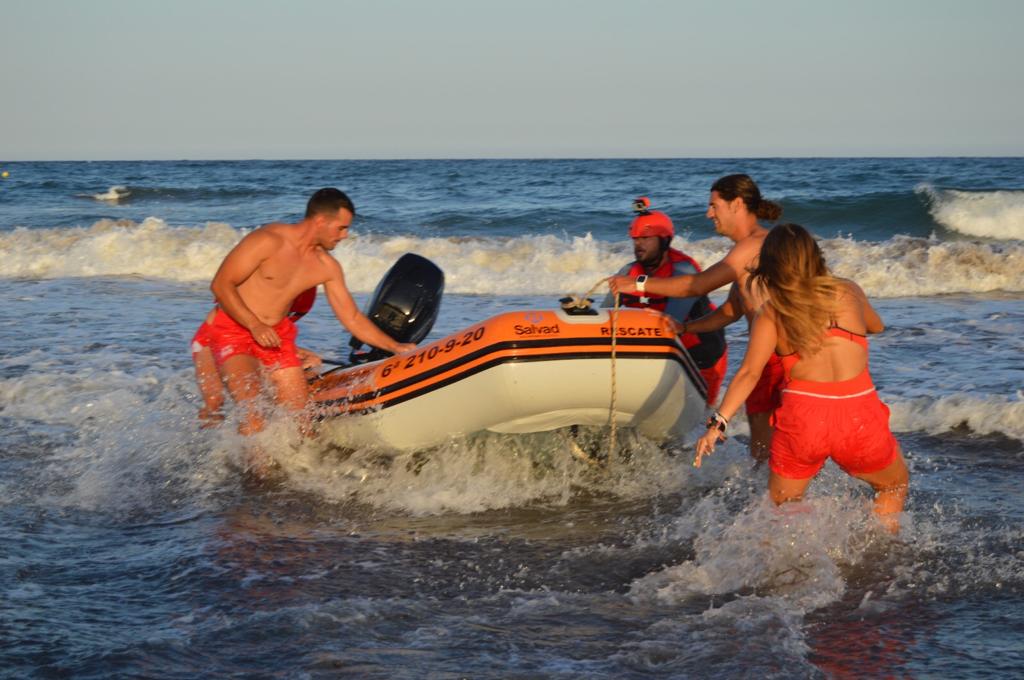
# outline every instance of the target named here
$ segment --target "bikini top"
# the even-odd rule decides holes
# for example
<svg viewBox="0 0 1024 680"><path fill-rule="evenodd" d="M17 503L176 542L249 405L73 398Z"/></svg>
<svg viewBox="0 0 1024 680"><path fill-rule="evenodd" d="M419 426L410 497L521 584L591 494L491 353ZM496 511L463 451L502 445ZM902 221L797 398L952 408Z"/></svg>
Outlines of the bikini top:
<svg viewBox="0 0 1024 680"><path fill-rule="evenodd" d="M838 326L833 323L825 333L825 337L839 337L855 343L868 350L868 341L865 335L858 334ZM786 378L788 380L792 368L801 358L798 352L794 352L784 355L776 353L782 363Z"/></svg>

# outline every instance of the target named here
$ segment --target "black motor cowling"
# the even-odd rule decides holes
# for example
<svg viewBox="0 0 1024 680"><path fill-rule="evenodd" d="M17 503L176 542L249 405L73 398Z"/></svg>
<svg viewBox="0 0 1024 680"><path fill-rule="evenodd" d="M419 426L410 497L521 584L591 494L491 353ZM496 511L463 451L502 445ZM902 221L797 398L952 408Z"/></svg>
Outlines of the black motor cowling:
<svg viewBox="0 0 1024 680"><path fill-rule="evenodd" d="M439 312L444 288L444 275L441 269L427 259L414 253L407 253L400 258L383 277L365 308L364 314L390 337L402 343L418 343L425 338L432 328ZM350 363L364 363L391 356L388 352L375 348L365 352L358 352L364 343L353 336L349 344L353 349L350 357Z"/></svg>

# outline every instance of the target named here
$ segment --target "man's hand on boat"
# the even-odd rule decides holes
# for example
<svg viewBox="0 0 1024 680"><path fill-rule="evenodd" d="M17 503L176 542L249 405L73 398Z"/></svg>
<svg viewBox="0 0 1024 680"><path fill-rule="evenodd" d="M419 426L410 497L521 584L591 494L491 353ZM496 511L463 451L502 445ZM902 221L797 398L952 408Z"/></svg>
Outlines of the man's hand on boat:
<svg viewBox="0 0 1024 680"><path fill-rule="evenodd" d="M417 345L413 343L398 343L392 351L392 353L396 355L415 350Z"/></svg>

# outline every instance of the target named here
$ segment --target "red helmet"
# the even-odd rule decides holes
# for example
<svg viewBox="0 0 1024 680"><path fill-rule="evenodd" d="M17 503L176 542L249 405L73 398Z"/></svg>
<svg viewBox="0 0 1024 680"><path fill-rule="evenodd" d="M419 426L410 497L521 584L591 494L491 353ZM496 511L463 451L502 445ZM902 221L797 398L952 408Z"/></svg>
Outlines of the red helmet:
<svg viewBox="0 0 1024 680"><path fill-rule="evenodd" d="M674 234L674 227L672 221L665 213L649 209L651 203L648 197L639 197L634 201L633 206L638 215L632 222L629 229L629 236L633 238L648 237L652 236L672 238Z"/></svg>

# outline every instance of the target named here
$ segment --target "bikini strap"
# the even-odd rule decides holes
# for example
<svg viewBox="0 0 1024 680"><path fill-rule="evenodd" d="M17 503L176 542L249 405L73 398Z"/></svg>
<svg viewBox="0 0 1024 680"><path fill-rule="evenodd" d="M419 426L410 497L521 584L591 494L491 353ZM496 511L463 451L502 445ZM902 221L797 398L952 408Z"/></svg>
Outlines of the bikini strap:
<svg viewBox="0 0 1024 680"><path fill-rule="evenodd" d="M829 326L825 333L826 336L837 337L853 342L868 350L868 342L866 336L850 331L837 325L835 319L831 317ZM781 362L784 370L784 375L787 382L790 380L789 375L792 368L801 358L798 352L792 352L788 354L780 354L777 350L775 354Z"/></svg>
<svg viewBox="0 0 1024 680"><path fill-rule="evenodd" d="M867 339L865 335L852 332L832 323L825 334L832 337L839 337L855 343L867 349L868 345Z"/></svg>

